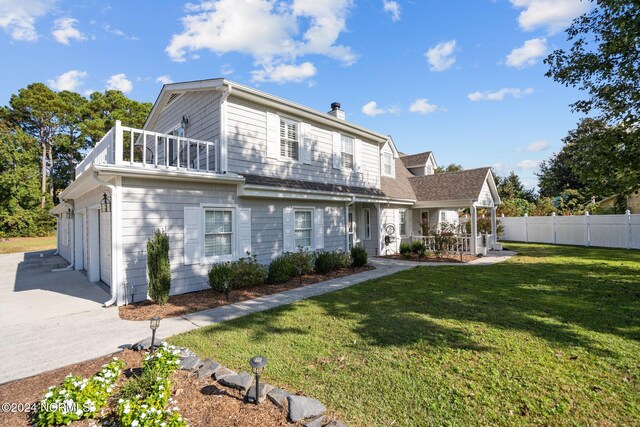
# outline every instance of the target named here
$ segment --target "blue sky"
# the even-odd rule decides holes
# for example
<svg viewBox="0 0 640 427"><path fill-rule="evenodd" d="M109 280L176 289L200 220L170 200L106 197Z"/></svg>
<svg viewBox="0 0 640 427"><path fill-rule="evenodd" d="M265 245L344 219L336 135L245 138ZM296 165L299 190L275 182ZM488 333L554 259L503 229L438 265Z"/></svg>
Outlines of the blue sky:
<svg viewBox="0 0 640 427"><path fill-rule="evenodd" d="M328 110L331 102L340 101L349 120L393 137L400 150L409 153L434 150L438 164L460 163L466 168L493 165L501 175L515 169L527 186L534 186L536 165L561 147L561 140L580 118L567 105L581 97L577 90L560 86L543 75L548 68L541 62L551 50L566 46L565 27L576 17L590 8L590 2L575 0L219 0L189 3L178 1L126 1L0 0L0 54L9 61L0 70L0 102L7 105L10 95L38 80L57 90L68 89L82 93L109 88L120 89L135 100L154 102L163 82L225 77L320 110Z"/></svg>

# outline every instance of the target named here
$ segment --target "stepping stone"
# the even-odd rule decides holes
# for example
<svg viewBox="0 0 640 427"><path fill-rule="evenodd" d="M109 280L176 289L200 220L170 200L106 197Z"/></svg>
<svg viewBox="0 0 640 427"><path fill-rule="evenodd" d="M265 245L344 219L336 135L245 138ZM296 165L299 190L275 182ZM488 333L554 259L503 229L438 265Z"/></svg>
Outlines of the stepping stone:
<svg viewBox="0 0 640 427"><path fill-rule="evenodd" d="M142 340L135 344L131 347L134 351L149 350L151 346L151 344L152 338L150 337L149 337ZM157 348L163 345L164 341L159 339L156 339L153 345Z"/></svg>
<svg viewBox="0 0 640 427"><path fill-rule="evenodd" d="M266 398L267 394L274 388L270 384L264 383L260 383L258 399L258 403L262 403ZM255 403L255 396L256 388L254 383L247 392L246 397L247 402L251 403Z"/></svg>
<svg viewBox="0 0 640 427"><path fill-rule="evenodd" d="M324 423L324 416L321 416L313 420L307 422L303 424L306 427L323 427Z"/></svg>
<svg viewBox="0 0 640 427"><path fill-rule="evenodd" d="M221 368L220 364L210 359L206 359L196 373L198 379L206 378L210 378L215 372Z"/></svg>
<svg viewBox="0 0 640 427"><path fill-rule="evenodd" d="M245 391L250 388L254 380L253 376L248 373L244 371L240 373L235 375L228 375L221 378L219 382L224 385L244 392Z"/></svg>
<svg viewBox="0 0 640 427"><path fill-rule="evenodd" d="M179 368L182 370L186 370L191 372L195 372L202 364L202 361L196 356L190 356L180 360Z"/></svg>
<svg viewBox="0 0 640 427"><path fill-rule="evenodd" d="M267 393L267 397L277 406L282 409L286 409L288 405L288 398L291 394L279 388L274 388L269 392Z"/></svg>
<svg viewBox="0 0 640 427"><path fill-rule="evenodd" d="M326 407L321 402L316 399L307 397L292 395L288 396L289 412L289 417L292 422L296 422L304 419L321 416L326 411Z"/></svg>
<svg viewBox="0 0 640 427"><path fill-rule="evenodd" d="M225 367L221 366L215 373L214 375L216 380L219 380L225 376L236 375L238 374L236 372Z"/></svg>
<svg viewBox="0 0 640 427"><path fill-rule="evenodd" d="M332 420L332 421L324 425L326 426L323 427L348 427L348 425L342 421L338 420Z"/></svg>
<svg viewBox="0 0 640 427"><path fill-rule="evenodd" d="M180 347L177 349L179 352L178 356L182 359L191 356L196 356L196 353L189 349L185 347Z"/></svg>

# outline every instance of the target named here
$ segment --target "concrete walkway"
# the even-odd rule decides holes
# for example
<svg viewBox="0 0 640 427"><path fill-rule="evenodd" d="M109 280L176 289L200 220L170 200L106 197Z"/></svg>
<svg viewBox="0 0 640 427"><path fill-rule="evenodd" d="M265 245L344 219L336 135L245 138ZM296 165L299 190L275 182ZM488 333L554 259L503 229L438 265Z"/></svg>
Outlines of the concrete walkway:
<svg viewBox="0 0 640 427"><path fill-rule="evenodd" d="M65 262L50 251L39 257L40 253L24 253L0 255L0 380L0 384L113 353L124 345L134 343L150 335L147 321L127 321L119 318L118 309L114 307L104 308L101 303L109 299L109 295L100 287L87 281L84 275L76 271L50 273L51 269L65 266ZM400 261L375 258L370 261L376 269L242 302L168 319L162 320L158 333L158 338L165 338L204 326L229 320L341 289L369 280L386 276L417 266L415 262ZM471 265L488 265L503 261L511 257L513 253L499 252L466 264L452 263L419 263L423 266L455 265L461 267Z"/></svg>

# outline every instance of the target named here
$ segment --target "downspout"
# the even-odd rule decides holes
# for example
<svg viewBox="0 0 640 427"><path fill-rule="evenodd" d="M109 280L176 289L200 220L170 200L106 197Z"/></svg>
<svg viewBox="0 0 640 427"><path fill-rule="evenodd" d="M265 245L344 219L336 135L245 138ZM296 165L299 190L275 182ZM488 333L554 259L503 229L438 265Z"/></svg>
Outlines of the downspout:
<svg viewBox="0 0 640 427"><path fill-rule="evenodd" d="M115 229L120 219L120 192L118 186L105 181L98 177L98 172L93 172L92 177L94 181L100 185L109 188L111 195L111 282L111 298L103 304L106 307L110 306L119 301L120 274L118 264L120 253L119 249L120 237L119 230Z"/></svg>
<svg viewBox="0 0 640 427"><path fill-rule="evenodd" d="M345 202L345 237L346 235L345 244L345 252L349 252L349 207L355 204L355 196L352 196L352 200L348 202Z"/></svg>

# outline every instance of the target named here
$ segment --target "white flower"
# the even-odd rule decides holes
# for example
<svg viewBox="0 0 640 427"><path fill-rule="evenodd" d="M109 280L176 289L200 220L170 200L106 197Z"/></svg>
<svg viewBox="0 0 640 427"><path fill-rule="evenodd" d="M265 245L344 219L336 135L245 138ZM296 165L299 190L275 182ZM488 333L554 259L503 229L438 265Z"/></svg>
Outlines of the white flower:
<svg viewBox="0 0 640 427"><path fill-rule="evenodd" d="M118 401L119 404L120 402L120 404L124 402L124 399L120 398Z"/></svg>
<svg viewBox="0 0 640 427"><path fill-rule="evenodd" d="M82 409L78 409L76 412L77 417L78 416L82 416L83 412Z"/></svg>
<svg viewBox="0 0 640 427"><path fill-rule="evenodd" d="M48 392L45 394L45 398L49 398L53 396L53 393L52 392Z"/></svg>
<svg viewBox="0 0 640 427"><path fill-rule="evenodd" d="M138 420L134 420L131 422L131 426L134 427L138 426L139 424Z"/></svg>
<svg viewBox="0 0 640 427"><path fill-rule="evenodd" d="M124 408L123 412L124 414L128 414L130 412L130 408L128 406Z"/></svg>

